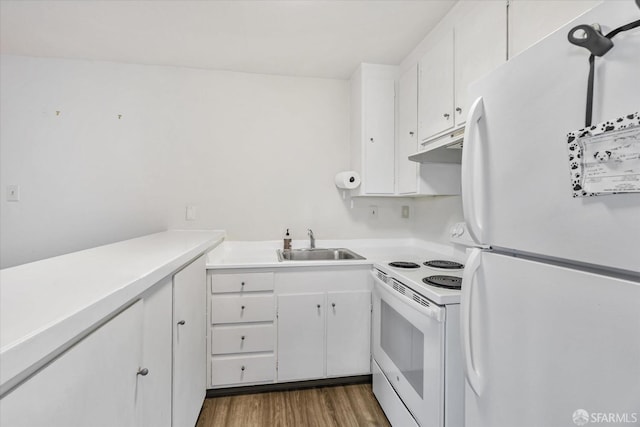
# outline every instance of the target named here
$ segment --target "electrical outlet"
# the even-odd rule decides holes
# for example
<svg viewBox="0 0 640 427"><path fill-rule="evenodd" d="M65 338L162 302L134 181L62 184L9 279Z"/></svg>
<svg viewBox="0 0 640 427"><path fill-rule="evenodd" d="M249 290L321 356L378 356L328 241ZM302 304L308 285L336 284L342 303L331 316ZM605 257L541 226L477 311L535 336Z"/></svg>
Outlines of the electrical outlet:
<svg viewBox="0 0 640 427"><path fill-rule="evenodd" d="M369 218L372 219L377 219L378 217L378 207L373 205L371 206L369 206Z"/></svg>
<svg viewBox="0 0 640 427"><path fill-rule="evenodd" d="M191 205L187 205L186 208L186 220L188 221L192 221L197 219L197 210L196 206Z"/></svg>
<svg viewBox="0 0 640 427"><path fill-rule="evenodd" d="M410 210L408 205L407 207L406 205L401 207L401 217L404 218L409 218L410 214Z"/></svg>
<svg viewBox="0 0 640 427"><path fill-rule="evenodd" d="M16 202L20 201L20 186L18 185L8 185L6 188L6 200L9 201Z"/></svg>

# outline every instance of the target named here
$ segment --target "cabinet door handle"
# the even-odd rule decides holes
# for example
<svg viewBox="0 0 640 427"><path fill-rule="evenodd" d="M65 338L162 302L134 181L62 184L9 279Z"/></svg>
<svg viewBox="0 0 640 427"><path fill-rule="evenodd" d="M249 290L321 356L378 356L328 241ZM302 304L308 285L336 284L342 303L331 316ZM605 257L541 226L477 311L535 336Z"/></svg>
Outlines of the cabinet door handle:
<svg viewBox="0 0 640 427"><path fill-rule="evenodd" d="M410 136L413 136L414 134L413 130L412 132L411 130L409 133Z"/></svg>
<svg viewBox="0 0 640 427"><path fill-rule="evenodd" d="M336 303L332 303L332 307L335 308L336 307Z"/></svg>
<svg viewBox="0 0 640 427"><path fill-rule="evenodd" d="M243 304L241 307L241 310L244 310L245 308L245 307Z"/></svg>
<svg viewBox="0 0 640 427"><path fill-rule="evenodd" d="M241 340L244 341L245 340L245 336L241 336Z"/></svg>
<svg viewBox="0 0 640 427"><path fill-rule="evenodd" d="M243 282L245 281L241 282L241 286L244 287L245 286L245 282Z"/></svg>
<svg viewBox="0 0 640 427"><path fill-rule="evenodd" d="M321 305L319 304L317 304L317 308L320 309L321 307Z"/></svg>
<svg viewBox="0 0 640 427"><path fill-rule="evenodd" d="M448 120L450 116L450 115L449 113L445 113L444 115L443 113L443 117Z"/></svg>
<svg viewBox="0 0 640 427"><path fill-rule="evenodd" d="M241 371L245 371L245 366L243 366L245 365L241 366Z"/></svg>
<svg viewBox="0 0 640 427"><path fill-rule="evenodd" d="M456 112L461 113L462 113L462 108L458 107L455 108Z"/></svg>
<svg viewBox="0 0 640 427"><path fill-rule="evenodd" d="M374 142L374 138L370 138L370 142L374 143L372 142Z"/></svg>
<svg viewBox="0 0 640 427"><path fill-rule="evenodd" d="M176 323L179 325L185 325L186 323L186 321L184 320L182 320Z"/></svg>
<svg viewBox="0 0 640 427"><path fill-rule="evenodd" d="M147 368L139 368L137 372L137 375L144 376L148 375L149 371Z"/></svg>

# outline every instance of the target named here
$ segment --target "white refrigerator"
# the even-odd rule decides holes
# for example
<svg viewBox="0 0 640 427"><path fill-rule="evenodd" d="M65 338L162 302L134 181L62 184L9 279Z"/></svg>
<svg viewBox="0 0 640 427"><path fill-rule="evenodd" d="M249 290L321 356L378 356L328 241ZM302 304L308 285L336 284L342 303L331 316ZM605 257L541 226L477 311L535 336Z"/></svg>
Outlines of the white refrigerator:
<svg viewBox="0 0 640 427"><path fill-rule="evenodd" d="M465 426L470 427L550 427L583 425L640 426L640 193L606 194L588 197L573 197L575 172L570 164L567 134L584 126L589 50L570 44L566 36L575 25L600 23L604 33L640 18L640 8L632 1L605 1L469 87L473 107L469 113L463 151L462 193L465 222L478 247L471 250L464 273L461 318L465 375ZM595 63L593 123L606 122L640 111L640 29L636 29L615 35L613 48ZM627 156L625 165L639 166ZM633 175L626 169L627 179L633 184ZM595 173L585 167L584 174Z"/></svg>

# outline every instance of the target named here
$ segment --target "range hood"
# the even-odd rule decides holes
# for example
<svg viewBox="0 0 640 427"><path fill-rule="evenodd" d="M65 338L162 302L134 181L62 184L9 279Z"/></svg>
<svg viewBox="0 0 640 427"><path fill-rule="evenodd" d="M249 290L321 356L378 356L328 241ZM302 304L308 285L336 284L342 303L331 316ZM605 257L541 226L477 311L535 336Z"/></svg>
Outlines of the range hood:
<svg viewBox="0 0 640 427"><path fill-rule="evenodd" d="M463 139L465 127L460 127L454 130L438 136L421 143L421 150L408 156L409 160L420 163L461 163Z"/></svg>

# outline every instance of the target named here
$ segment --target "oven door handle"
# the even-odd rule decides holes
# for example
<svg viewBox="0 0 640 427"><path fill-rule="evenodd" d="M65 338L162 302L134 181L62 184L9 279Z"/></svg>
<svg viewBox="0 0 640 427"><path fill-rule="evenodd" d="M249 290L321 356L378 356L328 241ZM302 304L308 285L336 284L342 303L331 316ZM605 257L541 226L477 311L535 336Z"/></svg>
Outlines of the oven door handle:
<svg viewBox="0 0 640 427"><path fill-rule="evenodd" d="M480 396L483 388L483 380L475 365L472 352L470 315L472 292L474 286L476 274L481 264L481 257L482 251L478 248L473 248L467 260L463 275L463 280L461 303L461 313L462 345L464 362L463 367L466 380L470 387L477 396Z"/></svg>
<svg viewBox="0 0 640 427"><path fill-rule="evenodd" d="M445 312L443 309L436 305L436 307L430 306L425 306L391 289L389 285L381 280L374 271L370 271L373 277L376 285L374 289L378 290L388 298L392 298L405 304L423 314L440 322L445 321ZM389 280L393 280L390 277Z"/></svg>

